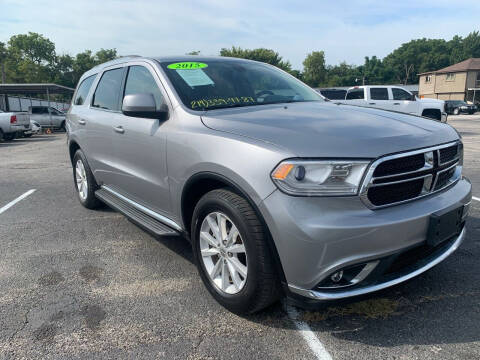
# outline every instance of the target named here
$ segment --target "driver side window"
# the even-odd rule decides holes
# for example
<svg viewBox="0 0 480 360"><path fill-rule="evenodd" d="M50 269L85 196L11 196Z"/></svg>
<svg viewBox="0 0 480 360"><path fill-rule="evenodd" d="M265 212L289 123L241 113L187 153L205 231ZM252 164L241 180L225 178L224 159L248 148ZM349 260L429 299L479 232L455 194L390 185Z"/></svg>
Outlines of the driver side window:
<svg viewBox="0 0 480 360"><path fill-rule="evenodd" d="M146 94L151 93L155 100L157 110L159 110L164 101L163 95L162 94L149 70L143 66L134 65L129 67L128 73L125 86L124 96L131 94Z"/></svg>
<svg viewBox="0 0 480 360"><path fill-rule="evenodd" d="M393 99L396 100L410 100L412 99L412 95L406 91L402 89L398 88L392 88Z"/></svg>

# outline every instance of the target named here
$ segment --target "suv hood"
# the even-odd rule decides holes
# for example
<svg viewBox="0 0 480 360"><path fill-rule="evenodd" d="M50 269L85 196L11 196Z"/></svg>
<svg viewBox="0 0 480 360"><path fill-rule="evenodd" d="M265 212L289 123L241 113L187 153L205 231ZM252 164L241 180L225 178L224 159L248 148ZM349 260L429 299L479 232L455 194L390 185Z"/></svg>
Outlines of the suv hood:
<svg viewBox="0 0 480 360"><path fill-rule="evenodd" d="M267 142L282 148L299 157L322 157L375 158L382 155L441 144L458 139L457 132L450 126L436 121L399 113L367 108L319 102L305 102L301 103L277 104L207 111L202 116L203 123L209 128Z"/></svg>

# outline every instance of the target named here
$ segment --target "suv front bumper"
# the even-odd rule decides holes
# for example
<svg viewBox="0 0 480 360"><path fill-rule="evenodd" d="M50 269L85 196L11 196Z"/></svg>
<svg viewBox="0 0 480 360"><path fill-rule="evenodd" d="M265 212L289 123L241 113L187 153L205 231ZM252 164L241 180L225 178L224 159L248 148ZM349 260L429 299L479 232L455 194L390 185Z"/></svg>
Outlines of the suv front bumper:
<svg viewBox="0 0 480 360"><path fill-rule="evenodd" d="M465 177L452 186L437 194L408 203L377 210L368 210L358 197L294 197L275 191L259 205L276 246L289 290L294 293L313 300L332 300L365 294L392 286L412 278L438 264L458 248L465 236L465 230L422 259L386 276L380 276L372 281L371 277L351 286L335 289L319 289L318 285L337 271L353 266L377 261L381 263L386 259L397 257L401 254L425 244L431 214L454 206L468 205L471 200L471 184Z"/></svg>

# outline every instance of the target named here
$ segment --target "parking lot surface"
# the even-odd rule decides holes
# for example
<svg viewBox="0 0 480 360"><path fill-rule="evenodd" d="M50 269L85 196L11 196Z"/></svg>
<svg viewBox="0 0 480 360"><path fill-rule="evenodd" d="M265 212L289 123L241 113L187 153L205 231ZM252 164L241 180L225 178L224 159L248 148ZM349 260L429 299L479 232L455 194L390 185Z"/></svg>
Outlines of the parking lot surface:
<svg viewBox="0 0 480 360"><path fill-rule="evenodd" d="M0 359L29 358L53 358L84 359L88 358L243 359L313 359L320 358L347 359L480 359L480 201L474 200L467 224L467 238L457 252L432 270L406 283L359 300L325 306L317 311L298 310L296 317L325 348L328 355L315 353L285 309L287 305L280 303L255 316L241 317L231 314L216 303L203 286L192 262L192 254L188 242L173 238L156 239L109 208L96 211L85 210L76 199L64 133L0 143L0 209L30 189L35 191L0 214ZM480 197L480 116L451 116L448 121L462 134L465 147L465 174L474 184L474 196Z"/></svg>

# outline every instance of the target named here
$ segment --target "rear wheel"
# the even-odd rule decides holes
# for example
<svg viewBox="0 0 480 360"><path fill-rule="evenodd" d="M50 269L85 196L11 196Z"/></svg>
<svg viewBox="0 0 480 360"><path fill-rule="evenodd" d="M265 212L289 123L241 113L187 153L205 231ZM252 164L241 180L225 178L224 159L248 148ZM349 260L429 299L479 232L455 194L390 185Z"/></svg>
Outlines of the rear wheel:
<svg viewBox="0 0 480 360"><path fill-rule="evenodd" d="M33 134L31 133L27 134L24 134L24 137L27 138L31 137Z"/></svg>
<svg viewBox="0 0 480 360"><path fill-rule="evenodd" d="M3 139L6 141L11 141L15 139L16 135L15 133L10 133L6 134L3 134Z"/></svg>
<svg viewBox="0 0 480 360"><path fill-rule="evenodd" d="M99 207L103 204L95 197L95 191L99 188L93 176L93 174L88 164L85 156L81 150L77 150L74 156L73 161L73 173L75 188L77 192L78 198L83 206L89 209L94 209Z"/></svg>
<svg viewBox="0 0 480 360"><path fill-rule="evenodd" d="M454 116L455 115L458 115L460 112L459 108L455 108L453 111Z"/></svg>
<svg viewBox="0 0 480 360"><path fill-rule="evenodd" d="M61 124L60 129L61 131L66 132L66 127L65 122L64 120Z"/></svg>
<svg viewBox="0 0 480 360"><path fill-rule="evenodd" d="M221 189L211 191L202 197L195 208L192 221L192 243L194 255L201 278L211 295L224 307L235 313L244 314L253 313L266 307L278 299L279 295L278 283L272 258L267 243L266 232L255 211L244 198L228 190Z"/></svg>

